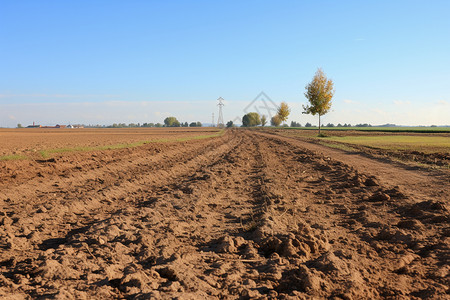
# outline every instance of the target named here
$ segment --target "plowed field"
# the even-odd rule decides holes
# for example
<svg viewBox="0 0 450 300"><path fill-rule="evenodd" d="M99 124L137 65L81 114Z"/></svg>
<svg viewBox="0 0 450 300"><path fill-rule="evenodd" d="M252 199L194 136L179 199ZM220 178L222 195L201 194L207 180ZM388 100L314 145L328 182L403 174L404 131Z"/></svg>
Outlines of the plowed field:
<svg viewBox="0 0 450 300"><path fill-rule="evenodd" d="M68 299L147 299L153 298L208 299L224 298L297 299L443 299L449 298L449 213L450 183L448 170L424 170L387 162L356 153L348 153L293 138L246 130L227 130L223 136L185 141L144 144L140 147L55 154L52 158L36 160L0 161L0 297L23 299L45 298Z"/></svg>

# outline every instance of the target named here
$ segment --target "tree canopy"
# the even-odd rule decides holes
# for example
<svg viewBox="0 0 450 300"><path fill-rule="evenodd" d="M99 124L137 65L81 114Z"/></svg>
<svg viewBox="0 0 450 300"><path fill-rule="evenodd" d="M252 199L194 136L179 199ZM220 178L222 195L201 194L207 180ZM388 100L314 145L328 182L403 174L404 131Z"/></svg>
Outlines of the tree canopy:
<svg viewBox="0 0 450 300"><path fill-rule="evenodd" d="M279 107L277 113L281 121L282 122L288 121L287 120L290 113L290 109L286 102L282 102Z"/></svg>
<svg viewBox="0 0 450 300"><path fill-rule="evenodd" d="M258 113L254 112L250 112L243 116L242 121L243 126L246 127L250 127L260 125L261 123L260 115Z"/></svg>
<svg viewBox="0 0 450 300"><path fill-rule="evenodd" d="M330 78L329 80L326 75L320 67L316 72L311 82L305 87L306 91L304 95L308 100L310 104L306 106L303 105L304 113L309 114L315 115L319 114L319 135L320 133L320 117L325 114L330 110L331 106L331 100L335 91L333 82Z"/></svg>
<svg viewBox="0 0 450 300"><path fill-rule="evenodd" d="M263 115L261 118L261 126L263 126L264 127L267 123L267 119L266 115Z"/></svg>
<svg viewBox="0 0 450 300"><path fill-rule="evenodd" d="M180 127L180 122L174 117L167 117L166 119L165 117L164 123L166 127Z"/></svg>
<svg viewBox="0 0 450 300"><path fill-rule="evenodd" d="M291 121L291 123L290 127L301 127L301 124L300 123L295 121Z"/></svg>
<svg viewBox="0 0 450 300"><path fill-rule="evenodd" d="M278 114L274 116L271 119L271 124L272 126L276 126L276 127L280 126L281 122L281 119L279 115Z"/></svg>

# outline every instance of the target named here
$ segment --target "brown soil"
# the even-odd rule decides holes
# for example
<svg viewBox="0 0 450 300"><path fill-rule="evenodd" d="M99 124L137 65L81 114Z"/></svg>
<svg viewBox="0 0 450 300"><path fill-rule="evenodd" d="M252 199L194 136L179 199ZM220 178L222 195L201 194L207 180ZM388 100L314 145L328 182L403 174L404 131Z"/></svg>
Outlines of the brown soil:
<svg viewBox="0 0 450 300"><path fill-rule="evenodd" d="M49 161L0 161L0 296L6 298L111 299L186 298L206 299L210 298L353 299L448 299L449 257L449 175L444 171L424 171L323 147L291 138L244 130L233 130L218 138L176 143L151 144L136 148L60 155Z"/></svg>
<svg viewBox="0 0 450 300"><path fill-rule="evenodd" d="M87 128L81 129L55 129L33 128L24 128L22 129L0 129L0 156L7 155L30 155L41 150L45 150L78 147L93 147L133 143L137 142L155 140L163 138L172 139L189 137L193 136L213 134L218 129L210 128L131 128L112 129L108 128L102 129L95 128L91 129Z"/></svg>

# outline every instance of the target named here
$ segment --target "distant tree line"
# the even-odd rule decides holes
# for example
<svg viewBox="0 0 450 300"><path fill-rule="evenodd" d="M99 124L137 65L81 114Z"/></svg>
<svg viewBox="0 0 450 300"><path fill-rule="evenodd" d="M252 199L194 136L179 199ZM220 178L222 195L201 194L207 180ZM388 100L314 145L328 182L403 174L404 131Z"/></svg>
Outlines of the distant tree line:
<svg viewBox="0 0 450 300"><path fill-rule="evenodd" d="M145 128L180 127L202 127L202 122L180 122L174 117L167 117L164 121L164 123L128 123L130 124L122 123L115 123L111 125L80 125L86 128L138 128L140 127ZM256 112L252 112L245 115L242 119L243 123L242 127L265 126L267 123L267 118L264 114L262 117ZM281 126L281 121L278 114L270 119L270 121L272 126L276 127ZM336 125L329 123L323 127L353 127L351 124L342 124L340 123ZM302 127L300 123L295 121L291 121L290 126L286 124L282 125L284 127ZM234 121L229 121L225 124L227 128L235 127ZM372 125L366 123L364 124L356 124L354 127L372 127ZM303 127L315 127L315 126L308 122ZM17 124L17 128L24 128L21 123ZM288 111L287 105L283 108ZM389 127L394 127L397 125L393 125ZM381 127L387 127L382 125L381 125ZM434 125L430 127L437 127Z"/></svg>
<svg viewBox="0 0 450 300"><path fill-rule="evenodd" d="M329 123L323 126L326 127L331 128L336 127L340 128L355 127L372 127L372 125L370 124L364 123L366 124L357 124L353 126L350 124L345 123L343 124L339 123L336 125L332 124L334 123ZM316 127L309 122L305 124L305 127ZM299 126L293 126L291 121L291 127L301 127L301 124L293 122L295 124Z"/></svg>
<svg viewBox="0 0 450 300"><path fill-rule="evenodd" d="M126 128L149 127L153 127L157 128L162 127L202 127L202 122L190 122L192 123L184 122L180 122L174 117L167 117L164 121L164 123L132 123L128 124L124 123L115 123L111 125L87 125L84 127L91 128L97 127L100 128ZM242 127L264 126L268 123L265 114L261 117L257 112L252 112L245 115L242 119L243 123ZM364 123L353 125L345 123L343 124L339 123L336 125L332 123L329 123L323 126L330 128L337 127L372 127L371 124ZM281 122L277 114L271 118L271 125L276 127L281 126ZM295 121L291 121L290 125L284 124L283 127L303 127L301 123ZM230 128L235 126L232 120L226 123L226 127ZM315 127L317 126L307 122L304 127ZM21 124L18 124L17 128L21 128ZM390 127L396 127L394 125Z"/></svg>
<svg viewBox="0 0 450 300"><path fill-rule="evenodd" d="M138 127L146 128L155 127L153 128L170 127L202 127L202 123L200 122L190 122L192 123L184 122L180 122L174 117L167 117L164 121L163 123L128 123L130 124L122 123L115 123L111 125L86 125L83 127L88 128L140 128ZM18 129L20 124L19 125L18 123Z"/></svg>
<svg viewBox="0 0 450 300"><path fill-rule="evenodd" d="M261 116L255 112L250 112L243 116L242 121L242 127L252 127L260 125L264 127L267 123L267 118L265 115ZM286 103L282 102L278 108L277 114L270 119L271 126L280 126L282 122L286 122L290 113L290 109ZM286 123L282 126L288 126Z"/></svg>
<svg viewBox="0 0 450 300"><path fill-rule="evenodd" d="M164 127L202 127L202 123L200 122L191 122L190 124L187 122L181 123L174 117L167 117L164 121Z"/></svg>

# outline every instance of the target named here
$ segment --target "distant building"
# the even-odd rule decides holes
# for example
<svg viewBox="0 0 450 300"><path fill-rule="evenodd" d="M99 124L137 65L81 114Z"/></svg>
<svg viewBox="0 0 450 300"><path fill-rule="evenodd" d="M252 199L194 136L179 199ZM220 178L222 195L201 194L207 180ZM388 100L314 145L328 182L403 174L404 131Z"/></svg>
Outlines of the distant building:
<svg viewBox="0 0 450 300"><path fill-rule="evenodd" d="M35 125L35 122L33 122L33 124L26 127L29 128L40 128L43 126L41 125Z"/></svg>
<svg viewBox="0 0 450 300"><path fill-rule="evenodd" d="M62 129L67 128L84 128L84 126L82 125L62 125L58 124L54 126L48 126L36 125L33 121L33 125L30 125L26 127L29 128L47 128L45 129L52 128Z"/></svg>

